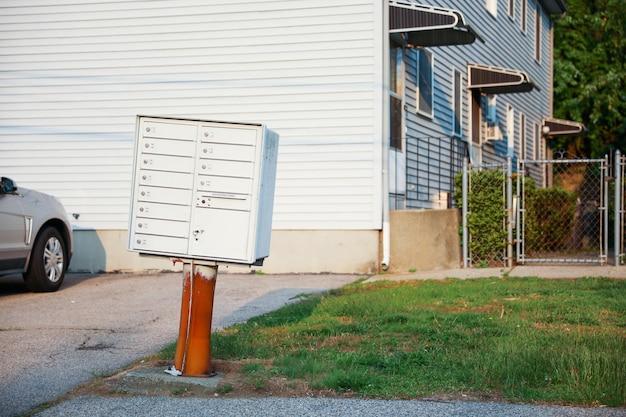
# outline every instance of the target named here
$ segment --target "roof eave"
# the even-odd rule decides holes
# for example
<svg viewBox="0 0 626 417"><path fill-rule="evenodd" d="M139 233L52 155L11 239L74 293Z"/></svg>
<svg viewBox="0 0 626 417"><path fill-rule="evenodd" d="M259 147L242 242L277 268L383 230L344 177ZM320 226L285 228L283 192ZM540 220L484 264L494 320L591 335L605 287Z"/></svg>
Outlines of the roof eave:
<svg viewBox="0 0 626 417"><path fill-rule="evenodd" d="M544 8L549 15L560 16L564 14L567 10L567 6L564 0L540 0Z"/></svg>

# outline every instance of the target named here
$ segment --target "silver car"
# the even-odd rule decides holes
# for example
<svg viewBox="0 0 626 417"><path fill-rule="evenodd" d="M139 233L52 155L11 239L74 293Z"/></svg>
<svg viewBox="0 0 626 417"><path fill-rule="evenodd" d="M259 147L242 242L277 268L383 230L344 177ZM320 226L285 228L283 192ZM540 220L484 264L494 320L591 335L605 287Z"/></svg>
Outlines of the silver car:
<svg viewBox="0 0 626 417"><path fill-rule="evenodd" d="M31 291L44 292L56 291L62 284L72 253L72 229L65 209L57 199L49 195L17 186L10 178L1 177L0 184L0 275L22 273L27 286Z"/></svg>

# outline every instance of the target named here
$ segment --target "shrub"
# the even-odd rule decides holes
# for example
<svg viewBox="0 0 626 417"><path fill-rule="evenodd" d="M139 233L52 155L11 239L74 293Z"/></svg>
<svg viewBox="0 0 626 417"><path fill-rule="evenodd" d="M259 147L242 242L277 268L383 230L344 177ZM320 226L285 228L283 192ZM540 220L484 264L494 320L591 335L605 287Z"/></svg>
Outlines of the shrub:
<svg viewBox="0 0 626 417"><path fill-rule="evenodd" d="M525 233L526 245L529 249L554 251L565 250L569 245L569 239L574 229L577 194L558 187L548 188L540 188L532 187L526 189L525 210Z"/></svg>
<svg viewBox="0 0 626 417"><path fill-rule="evenodd" d="M503 187L505 179L505 172L498 170L471 171L469 180L471 185L471 190L468 194L468 230L470 235L469 248L472 259L483 261L481 265L488 266L490 261L501 261L507 244L507 234L505 226L506 214ZM462 207L462 174L458 174L455 179L455 200L457 207Z"/></svg>

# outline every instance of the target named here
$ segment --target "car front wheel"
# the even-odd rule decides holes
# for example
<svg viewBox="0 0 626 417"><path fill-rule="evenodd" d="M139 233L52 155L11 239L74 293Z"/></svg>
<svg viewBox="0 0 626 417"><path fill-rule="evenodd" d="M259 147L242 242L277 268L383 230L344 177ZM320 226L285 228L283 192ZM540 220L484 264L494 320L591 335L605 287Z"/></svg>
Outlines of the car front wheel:
<svg viewBox="0 0 626 417"><path fill-rule="evenodd" d="M38 236L32 249L28 271L23 275L27 286L30 290L38 292L50 292L55 291L61 286L67 267L67 249L61 233L55 227L46 227Z"/></svg>

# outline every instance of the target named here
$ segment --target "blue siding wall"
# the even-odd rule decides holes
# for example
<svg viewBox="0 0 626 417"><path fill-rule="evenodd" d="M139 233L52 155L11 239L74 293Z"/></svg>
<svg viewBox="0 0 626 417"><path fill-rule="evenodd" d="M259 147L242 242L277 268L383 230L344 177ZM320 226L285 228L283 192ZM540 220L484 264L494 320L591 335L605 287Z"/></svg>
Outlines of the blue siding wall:
<svg viewBox="0 0 626 417"><path fill-rule="evenodd" d="M475 63L510 68L525 71L539 88L527 93L497 95L497 109L498 123L505 138L507 133L506 112L509 104L514 108L514 124L515 156L519 156L520 138L520 114L524 112L526 119L526 158L534 157L534 138L535 124L540 124L543 117L551 115L552 52L550 42L551 20L541 8L542 32L541 62L535 61L535 11L537 4L534 0L528 0L526 32L522 32L520 22L523 0L515 0L515 14L512 19L507 13L508 0L498 0L497 16L493 16L485 7L485 0L466 0L461 2L448 0L432 1L426 0L421 3L460 10L468 21L485 40L484 44L478 41L471 45L431 48L434 60L434 115L432 119L416 113L416 67L417 53L413 50L406 50L405 58L406 72L406 106L407 208L435 208L444 206L445 193L452 190L451 177L461 163L458 155L458 141L470 141L470 95L467 89L467 63ZM462 138L451 140L453 125L453 70L459 70L462 75ZM504 142L489 142L473 149L474 162L502 162L506 159L506 137ZM542 173L536 171L535 175L539 181ZM537 156L543 157L541 150Z"/></svg>

